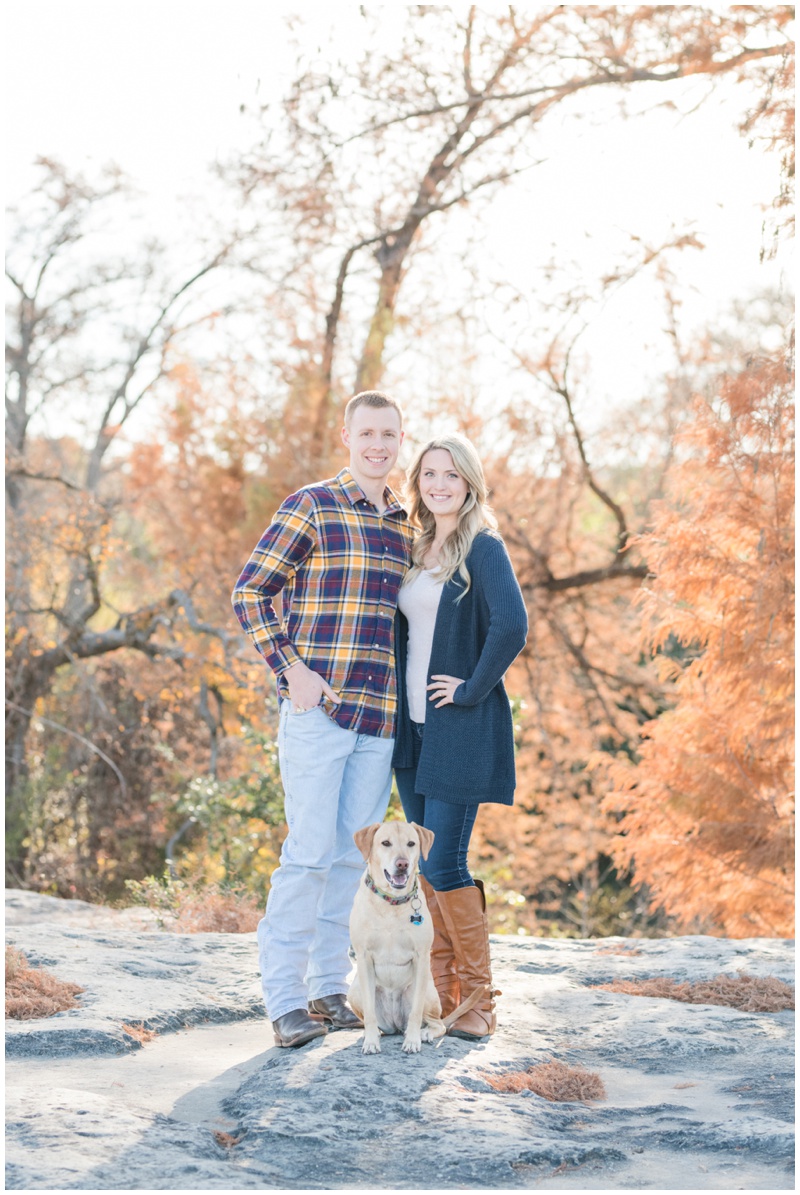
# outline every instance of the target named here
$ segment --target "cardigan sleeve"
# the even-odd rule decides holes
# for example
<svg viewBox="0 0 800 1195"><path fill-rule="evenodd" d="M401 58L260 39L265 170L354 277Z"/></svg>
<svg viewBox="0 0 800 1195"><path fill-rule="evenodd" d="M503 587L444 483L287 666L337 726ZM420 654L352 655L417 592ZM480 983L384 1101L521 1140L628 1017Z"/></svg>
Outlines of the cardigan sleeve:
<svg viewBox="0 0 800 1195"><path fill-rule="evenodd" d="M454 691L453 704L463 706L474 706L484 700L501 679L526 642L528 625L527 612L522 594L505 547L500 539L493 539L493 549L485 553L478 576L472 580L480 586L489 610L489 629L473 673Z"/></svg>

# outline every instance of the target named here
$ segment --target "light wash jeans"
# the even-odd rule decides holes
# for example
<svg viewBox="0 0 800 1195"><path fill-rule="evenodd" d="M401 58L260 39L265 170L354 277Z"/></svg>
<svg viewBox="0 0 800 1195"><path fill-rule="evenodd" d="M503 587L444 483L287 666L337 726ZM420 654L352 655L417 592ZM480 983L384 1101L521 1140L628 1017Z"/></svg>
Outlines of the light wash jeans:
<svg viewBox="0 0 800 1195"><path fill-rule="evenodd" d="M281 703L278 743L288 829L277 868L272 877L266 912L258 927L259 960L265 1004L273 1022L286 1013L307 1006L308 1001L347 991L351 962L349 958L349 916L365 863L353 840L354 831L384 819L391 790L391 762L394 740L357 733L337 726L320 707L295 715L288 700Z"/></svg>

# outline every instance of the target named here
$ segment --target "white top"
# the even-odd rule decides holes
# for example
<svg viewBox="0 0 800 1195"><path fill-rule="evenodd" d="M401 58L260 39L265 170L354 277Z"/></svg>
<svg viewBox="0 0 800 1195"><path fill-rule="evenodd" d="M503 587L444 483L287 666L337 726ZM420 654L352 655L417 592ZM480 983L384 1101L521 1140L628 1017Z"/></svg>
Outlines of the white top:
<svg viewBox="0 0 800 1195"><path fill-rule="evenodd" d="M413 722L424 723L428 699L427 687L429 666L436 619L443 586L441 579L436 579L440 569L420 571L410 582L404 582L399 591L398 606L408 621L409 632L406 680L410 718Z"/></svg>

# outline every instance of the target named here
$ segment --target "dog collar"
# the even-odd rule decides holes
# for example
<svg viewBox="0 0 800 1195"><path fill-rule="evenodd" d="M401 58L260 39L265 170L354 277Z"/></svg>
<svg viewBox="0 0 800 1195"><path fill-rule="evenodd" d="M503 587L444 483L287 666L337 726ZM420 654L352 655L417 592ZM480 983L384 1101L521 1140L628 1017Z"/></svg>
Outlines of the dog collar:
<svg viewBox="0 0 800 1195"><path fill-rule="evenodd" d="M418 898L418 885L416 879L413 889L409 894L399 897L388 896L379 889L367 870L364 877L365 885L373 892L379 896L392 906L397 906L417 899L416 907L412 906L413 911L410 917L411 924L420 925L424 922L421 911L421 905Z"/></svg>
<svg viewBox="0 0 800 1195"><path fill-rule="evenodd" d="M398 905L409 902L413 897L417 895L417 884L416 880L412 891L405 896L397 897L388 896L379 889L367 871L364 878L365 885L372 891L380 896L391 905Z"/></svg>

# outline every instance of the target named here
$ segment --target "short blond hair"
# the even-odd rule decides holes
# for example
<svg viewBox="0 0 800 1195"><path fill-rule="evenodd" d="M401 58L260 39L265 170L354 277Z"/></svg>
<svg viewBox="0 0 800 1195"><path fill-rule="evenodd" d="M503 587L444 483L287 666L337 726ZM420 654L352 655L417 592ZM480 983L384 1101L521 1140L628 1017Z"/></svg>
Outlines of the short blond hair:
<svg viewBox="0 0 800 1195"><path fill-rule="evenodd" d="M403 413L402 409L397 401L383 392L375 390L369 390L357 394L350 399L345 409L344 416L345 426L349 427L354 411L361 406L367 406L373 408L391 408L397 411L402 429L403 423Z"/></svg>

